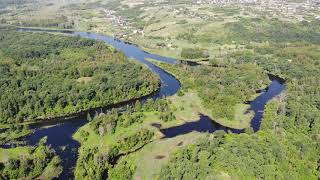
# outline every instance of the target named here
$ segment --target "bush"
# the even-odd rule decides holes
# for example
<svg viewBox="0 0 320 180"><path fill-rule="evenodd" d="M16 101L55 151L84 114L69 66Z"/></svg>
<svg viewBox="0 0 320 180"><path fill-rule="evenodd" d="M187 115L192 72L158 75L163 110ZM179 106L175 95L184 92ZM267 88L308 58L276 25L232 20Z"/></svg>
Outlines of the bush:
<svg viewBox="0 0 320 180"><path fill-rule="evenodd" d="M46 138L42 138L39 143L37 147L33 148L32 147L29 153L31 154L25 154L18 159L11 158L3 165L0 164L0 179L33 179L40 176L45 170L47 166L48 167L53 166L58 169L63 169L60 165L61 161L59 157L55 155L54 150L47 146L46 145ZM57 171L56 173L57 177L61 172L62 171Z"/></svg>
<svg viewBox="0 0 320 180"><path fill-rule="evenodd" d="M205 58L209 58L209 55L207 51L202 49L196 48L183 48L181 53L181 57L187 59L196 59Z"/></svg>

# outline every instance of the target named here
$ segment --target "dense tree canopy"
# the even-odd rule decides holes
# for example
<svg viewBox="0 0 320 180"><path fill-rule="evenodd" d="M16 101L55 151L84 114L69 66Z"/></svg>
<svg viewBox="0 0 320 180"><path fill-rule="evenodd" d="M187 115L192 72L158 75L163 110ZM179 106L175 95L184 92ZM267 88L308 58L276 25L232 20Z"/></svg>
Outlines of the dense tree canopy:
<svg viewBox="0 0 320 180"><path fill-rule="evenodd" d="M226 118L229 120L234 120L235 110L235 106L240 103L240 104L250 100L257 90L261 89L267 86L268 78L262 69L252 64L246 64L227 67L200 66L195 68L193 67L182 65L171 66L172 65L160 65L177 75L177 77L181 79L184 90L190 89L197 90L206 107L210 109L214 118Z"/></svg>
<svg viewBox="0 0 320 180"><path fill-rule="evenodd" d="M46 138L42 138L37 146L38 147L33 147L28 150L30 152L27 154L22 154L19 159L13 158L8 159L6 162L2 163L0 161L0 179L32 179L42 177L42 178L51 179L58 176L62 171L61 163L61 159L56 155L53 149L46 145Z"/></svg>
<svg viewBox="0 0 320 180"><path fill-rule="evenodd" d="M13 25L61 28L82 28L91 29L119 34L146 48L186 59L209 59L207 66L161 65L177 76L182 84L182 90L177 93L180 98L189 90L198 94L205 108L209 109L215 120L224 118L233 122L241 119L235 115L239 104L243 106L257 94L256 90L265 88L268 83L267 72L283 77L286 81L286 90L267 104L262 121L261 128L257 133L247 130L241 134L217 131L188 144L179 140L179 144L173 144L168 148L157 148L157 155L165 154L170 160L166 159L161 171L153 172L157 179L319 179L320 171L320 22L317 18L317 4L305 4L300 7L288 8L292 2L280 3L274 7L273 3L261 4L238 3L211 5L183 0L136 3L116 0L70 4L62 7L67 13L51 17L29 18L25 14L31 6L25 3L34 2L40 9L45 6L37 5L37 0L1 0L0 4L0 14L10 12L1 8L9 7L17 11L1 17L0 23L9 23ZM160 80L143 67L127 60L124 55L100 42L73 37L66 37L44 34L23 33L1 28L0 33L0 123L10 123L7 129L0 133L0 143L32 133L27 126L13 123L56 116L77 112L87 109L102 106L148 94L157 89ZM75 175L76 179L126 179L132 179L141 162L148 157L144 152L154 150L145 145L153 141L160 144L167 139L157 139L158 129L144 120L159 118L159 122L152 124L161 127L171 127L175 124L174 110L170 109L166 100L148 101L143 105L139 101L124 112L115 111L87 118L91 121L79 131L81 144ZM4 163L0 163L0 179L36 178L47 179L40 175L49 167L59 168L60 161L52 149L40 143L38 147L30 150L30 156L10 159ZM125 20L120 26L105 26L105 15L109 9L116 16L112 19ZM141 151L141 155L132 159L132 152ZM177 146L178 151L166 151ZM130 33L143 30L143 39L140 33ZM173 122L167 126L163 126L168 120ZM149 161L160 160L155 157Z"/></svg>
<svg viewBox="0 0 320 180"><path fill-rule="evenodd" d="M283 21L277 19L257 18L241 18L240 21L228 23L225 25L229 32L227 38L229 42L229 40L236 41L245 43L252 42L262 42L266 41L279 43L294 42L301 42L320 43L320 33L318 30L320 27L319 21L313 21L309 22L307 21L303 21L298 23L294 23Z"/></svg>
<svg viewBox="0 0 320 180"><path fill-rule="evenodd" d="M138 150L153 140L155 134L154 129L142 125L146 112L157 111L160 116L165 116L168 112L172 114L168 101L163 99L154 101L150 99L142 106L138 100L133 106L128 106L126 112L121 112L114 110L106 114L101 114L92 118L88 126L89 129L84 129L80 130L80 141L83 145L80 149L75 174L76 179L81 179L85 178L92 179L100 179L108 174L109 179L127 179L132 177L135 167L131 162L121 161L118 165L114 166L119 157L129 154ZM99 139L99 142L103 142L105 139L109 139L108 146L104 143L98 146L94 145L89 147L83 144L90 143L89 136L94 136L99 135L95 140ZM163 118L162 121L167 121L171 119ZM124 131L125 134L118 133Z"/></svg>
<svg viewBox="0 0 320 180"><path fill-rule="evenodd" d="M168 164L163 167L160 175L160 179L206 179L223 178L227 177L245 179L283 179L287 178L292 179L317 179L320 175L319 167L320 141L320 110L319 101L320 103L319 86L320 82L318 77L320 73L319 61L320 57L319 51L319 47L314 41L318 42L317 38L309 38L308 34L298 37L303 39L307 42L314 42L314 44L298 42L290 44L282 43L267 43L263 45L251 47L252 50L239 51L228 55L223 62L227 66L251 64L255 64L268 71L283 77L287 80L286 91L277 98L267 105L262 123L261 130L255 134L250 133L238 135L219 132L205 138L200 142L185 148L176 152L172 155ZM296 33L300 33L299 31L289 28ZM291 39L293 42L295 38L281 37Z"/></svg>
<svg viewBox="0 0 320 180"><path fill-rule="evenodd" d="M40 33L32 33L16 32L12 29L8 30L3 27L0 31L0 85L0 118L1 122L6 122L11 123L17 121L33 120L39 118L44 118L77 112L88 109L112 104L121 101L139 97L150 93L156 90L159 84L159 78L154 75L144 67L128 60L123 54L108 46L101 42L74 37L69 37Z"/></svg>

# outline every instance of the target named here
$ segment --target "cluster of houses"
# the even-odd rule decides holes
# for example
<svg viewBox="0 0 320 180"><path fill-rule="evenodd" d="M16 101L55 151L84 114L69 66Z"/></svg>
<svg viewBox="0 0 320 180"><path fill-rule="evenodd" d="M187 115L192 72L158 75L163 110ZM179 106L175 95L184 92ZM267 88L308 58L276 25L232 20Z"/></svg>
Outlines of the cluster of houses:
<svg viewBox="0 0 320 180"><path fill-rule="evenodd" d="M309 15L312 11L309 10L317 10L315 12L320 12L320 0L306 0L299 2L280 0L220 0L191 0L189 5L207 5L209 4L222 6L229 5L239 5L239 6L252 8L256 12L266 13L270 17L282 17L290 19L295 19L300 21L305 20L304 17L307 11ZM129 20L125 18L118 15L115 11L111 10L103 9L106 21L110 22L114 27L118 27L123 30L122 32L117 35L117 37L130 39L130 36L135 35L144 36L144 30L136 28ZM217 18L216 16L197 12L198 11L193 11L186 7L180 6L173 6L168 2L162 0L153 1L153 4L159 6L161 10L165 10L169 12L174 12L174 14L178 16L180 15L187 18L196 19L208 20L209 19ZM315 19L320 20L320 14L313 14Z"/></svg>
<svg viewBox="0 0 320 180"><path fill-rule="evenodd" d="M247 4L255 3L258 1L256 0L235 0L237 1L233 0L194 0L194 3L197 4L214 4L223 5L232 3L236 3Z"/></svg>
<svg viewBox="0 0 320 180"><path fill-rule="evenodd" d="M254 9L262 12L270 14L272 16L277 17L280 15L283 17L292 19L296 19L300 21L305 20L303 15L307 13L306 12L310 13L310 10L316 10L320 11L320 0L304 0L299 2L280 0L267 0L269 1L263 0L193 0L193 4L199 4L197 5L207 4L211 4L223 6L228 5L238 5L249 6ZM314 14L315 19L319 19L319 14Z"/></svg>
<svg viewBox="0 0 320 180"><path fill-rule="evenodd" d="M127 29L131 28L131 23L122 17L117 15L115 11L111 10L104 9L105 17L107 21L112 23L112 25L118 27L122 27L123 29Z"/></svg>
<svg viewBox="0 0 320 180"><path fill-rule="evenodd" d="M182 6L177 7L173 6L161 6L160 10L166 10L168 12L172 12L177 16L181 15L186 18L193 19L198 19L207 20L211 18L213 17L207 14L201 13L194 11L191 10L185 7L180 7Z"/></svg>
<svg viewBox="0 0 320 180"><path fill-rule="evenodd" d="M116 35L117 37L122 38L130 38L129 34L133 34L144 35L144 33L143 29L136 29L129 20L126 19L121 16L117 15L115 11L111 10L104 9L105 17L106 21L110 22L114 27L118 27L122 29L124 31Z"/></svg>
<svg viewBox="0 0 320 180"><path fill-rule="evenodd" d="M271 17L282 17L290 19L295 19L299 21L306 20L304 14L313 15L315 19L320 20L320 14L312 14L312 10L317 10L313 12L320 12L320 0L305 0L297 2L293 1L285 0L267 0L269 1L263 0L191 0L190 3L194 5L207 5L209 4L221 6L233 5L237 5L245 7L249 7L256 11L264 13ZM161 9L165 9L168 11L173 12L177 15L183 14L184 16L189 18L207 20L213 18L217 18L209 16L211 15L198 13L194 11L190 11L188 8L179 6L175 7L176 6L165 5L162 3Z"/></svg>
<svg viewBox="0 0 320 180"><path fill-rule="evenodd" d="M301 21L308 20L304 18L306 14L313 15L315 19L316 17L317 19L317 15L311 13L313 12L309 10L315 10L320 11L320 4L316 5L315 1L310 0L306 0L298 3L294 2L289 2L277 0L278 1L261 1L256 7L263 12L268 12L272 15L276 17L279 15L286 18L291 19L295 19L299 21Z"/></svg>

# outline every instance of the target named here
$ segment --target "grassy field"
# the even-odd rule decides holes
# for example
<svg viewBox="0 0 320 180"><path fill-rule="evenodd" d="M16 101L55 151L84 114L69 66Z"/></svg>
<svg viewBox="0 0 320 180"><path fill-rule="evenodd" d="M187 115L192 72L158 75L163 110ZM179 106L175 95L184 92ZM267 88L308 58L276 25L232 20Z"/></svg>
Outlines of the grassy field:
<svg viewBox="0 0 320 180"><path fill-rule="evenodd" d="M216 122L224 126L237 129L244 129L250 127L250 123L255 113L251 111L247 113L247 109L250 108L250 105L241 103L235 105L235 111L233 121L225 118L217 118L213 116L210 109L204 107L203 103L201 99L198 95L196 91L188 92L183 96L181 97L179 96L174 96L169 98L172 100L174 106L181 111L175 111L175 115L180 118L176 118L184 120L183 118L191 119L188 117L198 117L199 113L203 114L208 116ZM167 71L172 74L179 79L183 78L180 76L171 71L160 63L151 59L147 59L156 64ZM253 100L261 94L257 93L251 96L250 100ZM182 83L182 91L184 90L184 86ZM183 111L180 110L183 109ZM181 115L181 117L178 116Z"/></svg>
<svg viewBox="0 0 320 180"><path fill-rule="evenodd" d="M177 119L178 120L187 122L191 120L198 120L200 112L202 114L208 115L209 116L210 115L210 111L202 106L201 100L199 96L198 96L196 92L188 92L183 96L176 96L178 95L169 98L169 99L172 103L172 106L176 109L175 114L175 115Z"/></svg>
<svg viewBox="0 0 320 180"><path fill-rule="evenodd" d="M200 99L196 93L190 92L181 97L176 95L168 98L170 109L172 109L175 117L175 119L165 123L160 117L159 112L154 111L150 112L143 112L144 116L142 122L133 124L125 128L123 127L117 127L114 133L109 133L102 136L95 133L90 124L88 124L82 127L74 134L73 138L81 143L81 147L79 150L79 157L83 156L87 151L89 149L98 148L98 154L106 154L110 148L118 143L118 141L122 138L140 131L142 129L151 129L155 134L151 142L138 151L128 156L124 156L123 159L137 164L137 170L135 174L136 179L143 178L147 178L147 179L155 177L159 172L163 164L167 161L170 154L181 146L196 142L197 138L202 137L204 133L193 132L170 139L163 139L163 135L158 128L151 125L155 123L161 124L161 128L167 128L181 125L187 122L196 121L199 119L199 113L206 113L206 110L202 107ZM85 132L89 135L84 139L81 132ZM151 164L155 161L157 162L152 167ZM121 163L122 159L118 162ZM157 157L157 160L153 159Z"/></svg>
<svg viewBox="0 0 320 180"><path fill-rule="evenodd" d="M118 128L114 134L110 135L100 136L92 132L92 130L88 124L82 127L74 134L74 138L79 141L82 142L81 136L79 132L82 130L90 133L85 143L83 143L83 146L90 147L95 147L97 146L102 148L106 148L117 140L117 137L120 137L131 132L134 132L141 128L155 128L151 125L154 123L161 123L163 128L167 128L183 124L187 122L198 121L200 112L201 113L209 116L209 111L202 106L201 101L197 94L193 92L188 92L184 96L180 97L176 95L168 98L172 102L170 105L173 110L174 108L174 113L176 120L168 122L163 122L159 117L158 112L144 112L145 117L142 124L134 124L127 128ZM162 137L161 132L157 132L159 138ZM154 130L158 131L157 129Z"/></svg>
<svg viewBox="0 0 320 180"><path fill-rule="evenodd" d="M153 114L149 113L151 114L147 114L146 113L147 117L143 124L135 124L127 128L117 128L116 132L113 134L108 134L104 136L100 136L97 134L93 132L93 131L88 124L82 127L75 133L73 137L77 140L82 143L82 147L87 148L98 147L102 151L106 150L113 144L115 144L118 139L119 138L125 135L136 132L140 129L144 127L148 128L152 128L151 123L153 122L157 122L158 117ZM80 131L85 131L89 133L89 137L88 135L86 142L85 140L84 142L80 134ZM151 119L147 118L149 117L153 119ZM155 117L155 119L152 118Z"/></svg>
<svg viewBox="0 0 320 180"><path fill-rule="evenodd" d="M85 149L90 149L98 146L99 153L106 153L111 146L115 144L120 138L138 131L143 128L153 129L155 135L152 142L148 144L138 151L130 154L121 158L119 162L123 161L132 163L135 168L134 179L156 179L158 174L160 173L161 168L168 160L171 153L184 146L197 142L197 139L206 135L205 133L193 132L167 139L163 139L163 134L156 128L152 126L153 123L157 123L161 124L162 128L166 128L181 125L187 122L198 121L200 113L210 116L210 111L202 106L200 97L194 92L187 92L182 96L175 95L167 98L171 103L169 108L173 109L175 120L167 122L163 122L160 118L158 112L144 112L144 117L142 123L136 123L126 128L117 128L115 133L101 136L93 132L89 124L82 127L74 134L74 138L81 143L81 148L79 149L80 157L84 150ZM229 123L230 126L242 126L248 122L248 115L241 115L247 108L247 106L241 105L237 105L237 113L235 116L244 121L238 121L239 124ZM81 136L81 131L88 132L89 135L85 141ZM222 121L222 123L229 124L225 121Z"/></svg>
<svg viewBox="0 0 320 180"><path fill-rule="evenodd" d="M140 151L136 153L130 155L124 159L128 158L133 160L136 166L136 170L133 179L156 179L158 174L160 173L161 168L168 160L171 153L180 148L187 145L192 144L196 142L198 138L205 136L206 135L202 133L194 132L187 134L168 139L163 139L155 141L151 143L146 146Z"/></svg>
<svg viewBox="0 0 320 180"><path fill-rule="evenodd" d="M6 162L10 159L22 159L20 158L34 160L38 157L42 155L43 157L43 148L39 150L36 150L31 154L33 147L30 147L26 146L24 147L19 147L8 149L4 149L0 148L0 163L2 163L6 164ZM62 170L62 166L60 166L60 160L57 155L55 157L45 164L43 164L45 168L41 172L37 178L33 175L29 174L28 178L27 176L21 179L35 179L33 178L40 179L54 179L58 177L61 173L63 169ZM19 169L19 167L21 165L17 165ZM33 163L32 160L31 163Z"/></svg>
<svg viewBox="0 0 320 180"><path fill-rule="evenodd" d="M174 151L184 146L197 142L197 139L205 136L207 134L195 132L190 133L186 134L167 139L156 139L151 143L146 145L144 148L137 152L124 157L119 161L128 161L133 164L136 168L133 178L138 180L143 179L156 179L160 172L163 165L167 163L171 153L174 153ZM166 124L161 123L165 129L166 128L194 120L198 120L199 116L199 112L210 116L210 111L202 106L201 100L196 93L192 92L188 92L183 96L174 96L169 98L172 103L172 107L176 109L174 113L176 117L176 121ZM252 115L243 115L243 113L249 108L245 105L237 105L237 114L235 115L238 119L242 119L242 121L236 121L239 123L230 122L222 120L221 123L232 126L239 127L248 126L248 119L252 120L251 119ZM146 122L157 122L157 118L153 113L149 113L145 119Z"/></svg>
<svg viewBox="0 0 320 180"><path fill-rule="evenodd" d="M250 126L250 122L254 115L254 113L252 112L246 113L247 109L250 108L250 105L244 104L237 104L235 108L235 113L233 122L227 119L222 119L216 118L211 115L211 110L204 107L203 106L200 97L194 92L191 93L187 93L183 96L181 97L175 96L171 98L172 101L174 105L179 110L175 112L175 114L178 120L186 121L190 121L190 117L192 119L196 119L199 117L199 113L209 116L212 119L222 125L233 128L240 129L246 128Z"/></svg>
<svg viewBox="0 0 320 180"><path fill-rule="evenodd" d="M59 23L54 28L63 28L68 27L76 30L97 32L117 37L137 44L143 49L149 52L183 60L181 53L184 48L197 48L206 50L210 56L206 62L221 68L228 66L236 69L242 64L253 64L257 66L264 66L264 70L277 73L275 69L285 72L289 70L275 66L281 61L295 73L298 78L292 78L294 83L299 82L293 92L298 92L303 86L311 88L306 82L317 82L315 78L310 80L312 70L305 68L303 64L309 64L313 67L311 59L318 59L318 50L313 57L303 54L312 50L303 48L304 40L309 43L317 36L308 36L309 30L318 28L310 24L319 22L314 18L319 15L319 8L315 7L312 11L304 8L293 8L295 13L289 12L290 8L286 7L287 1L278 5L285 7L279 11L273 10L269 7L252 4L241 5L237 4L224 6L203 4L194 4L190 1L170 1L166 2L162 1L127 0L115 1L108 0L102 1L93 0L76 2L70 1L66 4L57 5L58 0L53 0L52 8L42 4L27 13L22 13L33 6L29 5L8 14L0 12L0 20L13 25L35 24L48 26L52 23ZM248 128L254 112L245 113L250 105L238 102L227 108L221 106L210 109L206 108L201 98L205 98L199 89L185 90L182 83L183 96L174 96L167 98L171 102L170 107L173 111L175 119L168 122L161 120L158 112L144 112L144 117L141 123L137 122L125 128L117 128L116 132L101 136L96 134L88 124L80 128L74 136L82 145L79 151L81 157L83 148L89 149L98 147L97 155L102 152L108 152L108 148L127 135L135 133L142 129L151 129L156 133L151 142L135 153L122 157L119 163L126 161L132 163L135 168L133 179L157 179L162 166L168 162L168 158L179 148L193 143L206 134L194 132L168 139L162 139L163 136L159 130L150 124L160 123L163 129L198 120L200 113L209 116L215 121L225 126L239 129ZM303 151L313 148L304 137L303 132L295 137L290 133L299 131L291 127L300 127L305 132L313 132L312 137L317 137L318 129L310 127L316 122L313 118L311 124L303 121L299 122L298 117L304 120L314 111L305 111L309 105L297 111L300 99L294 102L289 95L289 112L309 112L300 116L292 117L297 122L292 122L291 117L278 120L273 114L281 113L276 111L269 112L274 116L269 120L273 127L273 131L254 134L248 141L231 144L229 154L222 154L219 162L230 158L229 162L223 166L226 173L222 179L231 179L227 172L230 168L228 164L234 165L234 171L240 174L248 170L247 166L238 166L242 163L250 166L256 162L260 163L250 171L257 170L259 176L265 172L256 167L261 167L270 172L274 172L273 167L280 171L282 162L284 167L292 167L283 159L279 160L280 166L267 162L271 154L280 152L291 155L303 146ZM0 149L0 162L4 162L10 157L18 158L22 154L28 154L28 149L20 148L16 148L9 150ZM216 118L212 115L214 111L223 112L223 109L234 109L229 118ZM300 162L301 158L308 157L308 153L301 152L305 155L298 154L296 164L292 169L301 166L301 162L316 162L315 158ZM245 161L241 159L247 155L247 144L250 144L250 153L257 149L257 156L253 155ZM222 88L215 91L207 100L214 103L213 99L223 92ZM298 145L291 147L280 146L284 140ZM304 70L310 71L310 75L306 75L304 80L299 80ZM81 131L86 131L89 135L85 140L81 135ZM271 144L277 134L281 134L277 143ZM253 96L245 100L252 100L260 94L248 93ZM221 145L217 151L227 151L226 146ZM87 83L90 79L81 78L78 82ZM113 11L115 17L108 18L109 10ZM262 150L274 147L278 147L272 152ZM316 97L313 94L313 98L300 98L307 100L303 104ZM116 22L121 18L125 20L124 24ZM231 138L220 144L230 144ZM298 169L297 174L307 171ZM232 77L241 81L241 76ZM316 95L317 90L309 90ZM189 77L190 82L197 78ZM297 97L304 97L300 94L296 93ZM305 39L298 37L306 35ZM275 61L268 66L269 61ZM260 142L256 140L263 136ZM232 160L240 158L239 162ZM226 79L231 76L224 77L220 79ZM310 107L318 102L314 101ZM292 34L292 29L297 31ZM286 47L281 52L282 46ZM49 169L46 174L51 174ZM274 46L277 42L280 46ZM288 86L289 90L294 87ZM46 179L45 175L40 178ZM242 172L238 170L244 168Z"/></svg>
<svg viewBox="0 0 320 180"><path fill-rule="evenodd" d="M251 121L254 116L254 112L252 112L246 113L248 108L250 108L250 105L244 104L237 104L235 107L235 109L234 120L229 120L225 118L219 119L221 118L214 118L215 121L222 125L233 128L238 129L243 129L249 127L250 127L250 123Z"/></svg>
<svg viewBox="0 0 320 180"><path fill-rule="evenodd" d="M0 162L6 162L8 159L13 158L15 159L19 159L20 156L29 156L29 152L30 148L28 147L16 147L18 148L4 149L0 148Z"/></svg>
<svg viewBox="0 0 320 180"><path fill-rule="evenodd" d="M81 148L79 149L80 157L85 149L90 149L96 147L98 148L100 153L107 152L109 148L116 144L118 140L127 135L137 132L141 129L150 129L156 133L151 144L146 146L140 151L137 152L143 154L147 152L150 154L148 157L155 156L163 154L168 157L171 152L179 146L175 146L182 141L184 145L194 142L195 139L202 135L199 133L193 132L189 134L178 136L172 139L163 139L163 134L157 128L152 126L153 123L158 123L162 125L162 128L167 128L175 126L181 125L187 122L196 121L199 119L199 113L206 114L206 109L202 107L200 98L193 92L189 92L181 97L176 95L168 98L171 103L172 104L168 104L173 111L175 117L176 117L173 121L165 122L161 120L158 112L144 112L142 123L135 123L130 126L125 128L119 126L114 133L101 136L95 133L89 124L82 127L75 133L73 137L81 143ZM158 162L156 171L159 171L162 163L164 163L167 158L161 158ZM81 136L81 132L86 132L90 135L85 139ZM139 174L140 170L138 169L137 176L141 176ZM150 170L150 178L152 174L153 174ZM138 168L144 169L144 167L140 167ZM145 162L148 159L144 159Z"/></svg>
<svg viewBox="0 0 320 180"><path fill-rule="evenodd" d="M242 51L246 45L236 39L229 38L231 32L227 25L238 22L242 19L260 18L266 16L275 17L283 21L298 22L299 17L303 17L309 20L314 20L319 11L317 8L307 11L297 9L294 14L284 11L279 11L276 13L271 13L272 5L253 5L248 6L239 4L228 5L224 6L204 4L195 4L191 1L184 1L184 3L171 1L167 2L161 0L153 2L137 0L131 1L122 0L117 2L108 0L102 1L93 0L87 1L68 1L48 0L50 1L37 4L28 3L18 8L14 11L9 11L0 15L0 19L8 24L21 25L30 25L35 24L39 26L43 25L48 26L54 26L58 28L70 28L82 31L91 31L119 37L139 45L146 51L174 58L181 59L181 52L183 48L197 47L208 50L211 59L215 59L221 56L225 56L236 51ZM118 19L122 19L126 23L117 23ZM112 11L112 16L107 15ZM137 31L144 31L138 34Z"/></svg>

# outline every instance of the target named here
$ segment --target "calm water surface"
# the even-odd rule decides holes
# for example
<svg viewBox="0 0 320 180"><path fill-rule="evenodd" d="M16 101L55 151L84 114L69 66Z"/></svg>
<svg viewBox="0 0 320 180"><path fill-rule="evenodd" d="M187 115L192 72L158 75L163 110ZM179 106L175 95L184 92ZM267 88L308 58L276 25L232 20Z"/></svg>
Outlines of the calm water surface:
<svg viewBox="0 0 320 180"><path fill-rule="evenodd" d="M32 135L28 136L26 140L28 145L36 145L40 139L46 136L48 137L48 144L54 148L63 161L64 170L59 179L73 179L73 170L75 166L78 154L79 143L72 138L72 136L79 128L87 123L84 113L76 117L61 121L57 125L57 121L41 123L35 126L36 130ZM154 54L148 53L139 48L138 46L128 43L103 35L95 33L79 32L35 29L19 28L18 31L31 31L35 32L39 31L48 32L55 32L66 33L86 38L103 41L108 44L114 47L125 54L129 58L136 60L148 66L154 73L158 74L161 80L161 85L160 89L157 93L153 94L151 98L155 99L173 95L179 90L181 86L179 81L174 77L160 68L146 60L149 58L159 61L174 64L178 61L174 59L165 57ZM187 123L183 125L166 129L162 129L159 127L161 131L167 138L171 138L180 135L194 131L211 133L217 130L231 131L235 133L240 133L244 130L231 129L220 125L211 120L208 116L201 115L199 120L195 122ZM259 130L265 106L268 101L282 92L284 88L284 82L275 77L271 77L272 82L266 90L258 97L250 103L250 110L254 111L255 115L251 123L251 127L256 131ZM131 102L123 104L118 105L125 106ZM145 101L147 96L140 101ZM101 110L102 112L109 108ZM46 127L49 125L55 125L53 126Z"/></svg>

